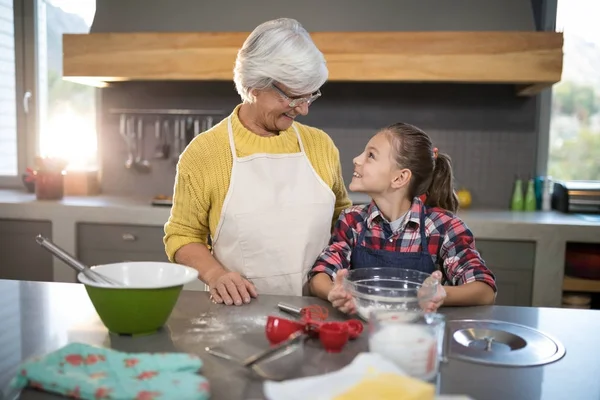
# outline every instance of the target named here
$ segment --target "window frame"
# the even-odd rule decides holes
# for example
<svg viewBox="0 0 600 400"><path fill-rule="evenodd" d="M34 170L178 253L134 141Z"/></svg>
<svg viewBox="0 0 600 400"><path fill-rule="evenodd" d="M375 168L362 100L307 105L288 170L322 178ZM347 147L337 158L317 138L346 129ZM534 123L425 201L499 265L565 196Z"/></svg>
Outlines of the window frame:
<svg viewBox="0 0 600 400"><path fill-rule="evenodd" d="M554 86L544 90L537 96L536 103L536 123L537 143L536 166L536 172L538 176L546 176L548 169L550 146L550 130L552 106L552 96ZM542 0L541 21L541 31L556 31L557 7L557 0Z"/></svg>
<svg viewBox="0 0 600 400"><path fill-rule="evenodd" d="M552 98L555 85L543 91L537 96L536 119L537 146L536 163L536 171L538 176L546 176L548 173L550 150L550 132L552 108ZM556 24L558 8L558 0L542 0L541 27L541 31L556 31ZM594 182L600 182L599 180Z"/></svg>
<svg viewBox="0 0 600 400"><path fill-rule="evenodd" d="M0 175L0 188L23 188L21 175L27 167L33 165L35 157L38 139L37 130L37 88L36 32L37 8L34 0L13 0L15 53L15 87L17 134L17 162L18 172L16 176ZM28 112L25 112L25 96L27 92L31 93L28 103Z"/></svg>

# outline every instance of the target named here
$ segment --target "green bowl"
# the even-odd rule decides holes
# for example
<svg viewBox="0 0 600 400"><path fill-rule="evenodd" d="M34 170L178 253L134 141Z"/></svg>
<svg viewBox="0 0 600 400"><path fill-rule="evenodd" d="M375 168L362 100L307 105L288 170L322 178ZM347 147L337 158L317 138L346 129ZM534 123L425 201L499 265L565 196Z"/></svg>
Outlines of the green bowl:
<svg viewBox="0 0 600 400"><path fill-rule="evenodd" d="M78 275L79 282L83 283L90 299L101 320L110 332L122 335L145 335L154 333L165 324L174 308L185 283L189 283L197 278L197 271L191 268L176 264L153 262L128 262L91 267L96 271L125 284L123 287L113 287L91 281L81 274Z"/></svg>
<svg viewBox="0 0 600 400"><path fill-rule="evenodd" d="M132 289L128 290L101 288L85 285L86 290L100 318L109 331L118 334L140 335L153 333L163 326L173 310L183 286L179 286L160 289Z"/></svg>

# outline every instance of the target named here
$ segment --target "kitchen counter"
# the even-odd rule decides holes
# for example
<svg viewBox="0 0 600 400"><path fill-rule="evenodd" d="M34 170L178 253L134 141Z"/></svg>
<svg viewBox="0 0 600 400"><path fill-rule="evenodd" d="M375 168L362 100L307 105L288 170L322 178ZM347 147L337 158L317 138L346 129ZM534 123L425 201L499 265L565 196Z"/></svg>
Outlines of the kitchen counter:
<svg viewBox="0 0 600 400"><path fill-rule="evenodd" d="M561 306L561 297L566 243L570 241L600 243L600 217L564 214L555 211L547 212L515 212L499 210L461 210L458 215L465 221L477 239L520 241L536 242L536 250L532 302L533 306ZM60 201L37 201L34 195L20 190L0 190L0 218L43 220L52 221L52 240L66 250L75 253L76 247L76 226L78 222L128 224L156 226L163 226L169 217L170 207L151 206L149 198L127 198L110 196L68 197ZM60 282L73 282L73 272L59 260L54 260L54 280ZM351 194L352 200L357 203L363 203L369 199L360 194Z"/></svg>
<svg viewBox="0 0 600 400"><path fill-rule="evenodd" d="M298 297L262 296L248 305L237 307L211 304L206 292L183 292L166 326L156 334L135 338L109 334L98 318L81 284L41 283L0 280L0 317L3 322L0 332L0 388L5 388L21 361L32 356L45 354L72 342L81 342L129 352L185 352L199 355L204 362L202 372L209 379L212 389L211 400L262 399L262 382L252 377L239 366L204 353L205 346L221 345L232 351L254 352L268 345L264 335L264 321L267 314L285 315L277 310L276 303L282 301L300 306L323 302L314 298ZM594 333L600 331L600 311L495 306L491 307L451 308L441 310L449 318L498 319L522 324L538 329L562 342L566 349L566 355L561 359L545 366L522 368L491 367L454 360L442 365L438 379L438 391L443 394L466 394L477 400L531 400L600 399L600 360L593 349L600 349L600 336ZM366 329L360 339L350 342L339 355L325 353L318 342L308 341L305 357L299 376L310 376L334 371L348 364L360 352L368 350L367 333ZM26 390L19 397L24 400L49 400L62 398L41 392ZM342 315L332 311L329 318L338 320Z"/></svg>
<svg viewBox="0 0 600 400"><path fill-rule="evenodd" d="M150 198L138 198L101 195L85 197L68 196L59 201L37 201L34 194L16 190L0 189L0 218L17 218L55 220L68 217L84 222L140 224L155 226L163 226L170 214L170 207L152 206ZM544 227L564 229L565 228L575 228L583 231L578 240L585 241L586 234L600 232L600 215L565 214L556 211L544 212L518 212L499 210L478 209L460 210L458 215L465 221L478 237L494 239L504 235L488 224L492 223L501 229L522 228L542 229ZM509 237L513 239L530 239L537 234L533 231L525 232L515 231ZM351 193L350 197L355 204L364 204L368 199L364 195Z"/></svg>

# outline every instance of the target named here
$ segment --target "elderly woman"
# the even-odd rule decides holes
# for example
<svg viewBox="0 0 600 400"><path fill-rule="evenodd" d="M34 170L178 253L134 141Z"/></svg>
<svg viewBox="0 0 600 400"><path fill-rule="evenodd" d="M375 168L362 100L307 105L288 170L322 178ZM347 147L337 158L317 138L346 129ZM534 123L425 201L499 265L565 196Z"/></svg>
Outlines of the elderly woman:
<svg viewBox="0 0 600 400"><path fill-rule="evenodd" d="M328 78L328 72L324 58L300 23L292 19L278 19L260 24L249 36L238 53L234 71L235 84L242 101L228 117L190 143L179 160L170 219L166 222L164 242L169 260L198 269L200 280L207 284L214 302L239 305L249 302L259 294L301 295L307 291L307 274L319 254L328 243L332 224L343 209L351 205L342 177L338 150L328 135L321 130L295 122L296 117L307 115L311 104L321 96L320 88Z"/></svg>

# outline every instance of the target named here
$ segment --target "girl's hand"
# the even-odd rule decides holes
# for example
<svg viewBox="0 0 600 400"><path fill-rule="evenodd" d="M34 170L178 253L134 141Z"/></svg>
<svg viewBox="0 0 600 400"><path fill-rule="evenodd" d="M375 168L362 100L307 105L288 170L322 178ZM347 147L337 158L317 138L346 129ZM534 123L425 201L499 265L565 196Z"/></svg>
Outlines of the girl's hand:
<svg viewBox="0 0 600 400"><path fill-rule="evenodd" d="M432 275L425 280L423 287L430 285L436 281L438 282L436 293L434 295L431 299L422 302L421 306L424 312L436 312L441 305L443 304L446 297L446 291L441 283L442 275L441 271L434 271Z"/></svg>
<svg viewBox="0 0 600 400"><path fill-rule="evenodd" d="M337 272L335 277L334 284L328 295L327 299L332 303L333 307L344 313L348 314L352 314L356 313L356 307L353 299L351 295L344 289L343 284L343 278L347 275L348 271L344 269Z"/></svg>

